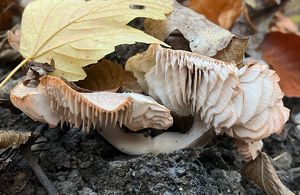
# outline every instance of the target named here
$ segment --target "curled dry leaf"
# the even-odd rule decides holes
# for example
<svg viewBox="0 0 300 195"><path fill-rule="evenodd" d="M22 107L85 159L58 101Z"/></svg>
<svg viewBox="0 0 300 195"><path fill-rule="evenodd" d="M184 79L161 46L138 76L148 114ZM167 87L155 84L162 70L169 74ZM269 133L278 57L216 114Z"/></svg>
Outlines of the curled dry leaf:
<svg viewBox="0 0 300 195"><path fill-rule="evenodd" d="M13 90L10 97L13 104L33 119L47 123L51 126L56 126L60 120L61 124L65 122L69 123L78 128L81 126L84 130L88 131L92 125L99 128L105 127L109 124L113 126L125 124L124 125L134 131L146 128L162 129L166 129L172 125L173 120L168 109L154 101L152 98L133 93L118 93L106 92L84 93L80 93L74 90L59 78L49 76L45 76L40 79L40 83L36 88L28 87L21 83L15 88Z"/></svg>
<svg viewBox="0 0 300 195"><path fill-rule="evenodd" d="M89 64L95 63L106 55L114 51L115 46L122 44L132 44L136 42L153 43L160 43L166 45L162 42L150 36L139 30L127 26L127 23L137 17L148 17L159 20L165 19L165 14L171 12L172 8L172 0L153 1L145 0L134 1L128 0L98 1L89 1L81 0L77 1L69 0L36 0L28 4L24 11L22 20L20 53L26 58L25 61L30 59L40 62L50 62L52 58L55 62L56 68L54 75L61 76L68 80L75 81L85 78L86 75L82 68Z"/></svg>
<svg viewBox="0 0 300 195"><path fill-rule="evenodd" d="M161 101L167 108L181 116L196 116L208 129L213 127L216 133L225 133L232 137L242 140L248 143L261 140L271 134L280 132L289 115L289 110L283 106L282 100L283 94L280 89L278 83L278 76L266 66L260 65L248 65L239 70L235 65L190 52L176 50L164 49L156 45L151 45L148 50L129 59L126 65L126 70L132 71L137 80L144 90L156 99Z"/></svg>
<svg viewBox="0 0 300 195"><path fill-rule="evenodd" d="M202 14L208 18L208 19L216 24L217 24L226 29L230 29L232 25L241 13L241 12L243 8L243 1L241 0L220 0L216 1L212 0L190 0L188 6L195 11Z"/></svg>
<svg viewBox="0 0 300 195"><path fill-rule="evenodd" d="M18 148L21 144L25 144L32 135L32 133L30 132L24 132L10 131L6 131L0 130L0 149L3 149L11 147L16 148Z"/></svg>
<svg viewBox="0 0 300 195"><path fill-rule="evenodd" d="M249 162L245 165L243 169L243 173L258 185L266 194L271 195L293 195L294 193L289 190L281 181L278 176L267 154L262 152L261 152L255 160Z"/></svg>
<svg viewBox="0 0 300 195"><path fill-rule="evenodd" d="M140 86L138 85L136 80L130 72L125 71L122 65L103 59L99 63L84 67L85 72L87 73L87 77L83 80L77 82L76 85L77 85L82 88L87 89L94 91L103 91L108 90L117 89L121 87L128 90L139 93L141 90Z"/></svg>
<svg viewBox="0 0 300 195"><path fill-rule="evenodd" d="M274 70L276 71L280 78L279 84L286 96L295 97L300 97L300 58L299 54L300 44L300 36L292 34L284 34L280 32L273 32L269 33L261 46L263 53L263 58L267 63L271 65Z"/></svg>
<svg viewBox="0 0 300 195"><path fill-rule="evenodd" d="M234 61L237 65L242 61L244 54L244 48L233 49L237 47L231 45L241 45L241 47L244 47L247 41L246 39L240 39L236 37L230 32L214 24L208 20L202 15L196 13L190 9L182 6L178 3L174 1L174 11L168 15L167 20L163 21L157 21L149 19L145 19L145 31L151 35L161 40L165 40L173 31L177 30L183 35L185 39L189 41L189 45L192 52L212 57L217 56L219 57L224 56L228 56L225 58L218 58L221 60L229 62ZM228 50L225 48L231 48Z"/></svg>

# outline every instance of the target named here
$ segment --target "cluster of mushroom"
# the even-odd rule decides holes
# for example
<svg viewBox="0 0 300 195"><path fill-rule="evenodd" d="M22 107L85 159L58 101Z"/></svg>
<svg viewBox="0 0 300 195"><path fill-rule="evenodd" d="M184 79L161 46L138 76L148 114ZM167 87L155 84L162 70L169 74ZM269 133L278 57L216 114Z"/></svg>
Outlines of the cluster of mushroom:
<svg viewBox="0 0 300 195"><path fill-rule="evenodd" d="M88 93L79 92L72 88L60 78L46 75L39 78L39 84L35 87L26 86L24 82L15 87L11 93L11 100L13 104L33 119L39 121L47 123L51 126L56 126L65 122L87 131L93 126L108 141L118 149L128 154L135 154L170 152L198 144L205 145L214 134L226 134L238 140L240 150L243 156L250 158L255 158L257 150L262 149L261 140L271 134L280 132L289 115L289 110L283 106L282 100L283 94L278 85L278 75L266 66L257 64L251 64L239 69L233 64L186 51L165 49L157 45L150 45L148 50L129 59L125 68L133 74L147 96L135 93L96 92ZM155 137L145 136L142 130L146 128L165 130L171 127L175 119L192 116L193 122L190 129L185 133L173 131L164 131ZM126 131L123 127L127 127L131 131Z"/></svg>

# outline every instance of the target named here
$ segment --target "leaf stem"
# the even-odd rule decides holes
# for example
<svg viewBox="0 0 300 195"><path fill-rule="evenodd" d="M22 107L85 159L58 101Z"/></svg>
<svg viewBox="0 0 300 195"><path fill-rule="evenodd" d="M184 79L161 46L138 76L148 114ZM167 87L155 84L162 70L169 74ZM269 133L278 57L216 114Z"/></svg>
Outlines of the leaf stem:
<svg viewBox="0 0 300 195"><path fill-rule="evenodd" d="M32 58L25 58L22 62L13 69L9 74L0 84L0 89L4 86L11 77L24 65Z"/></svg>

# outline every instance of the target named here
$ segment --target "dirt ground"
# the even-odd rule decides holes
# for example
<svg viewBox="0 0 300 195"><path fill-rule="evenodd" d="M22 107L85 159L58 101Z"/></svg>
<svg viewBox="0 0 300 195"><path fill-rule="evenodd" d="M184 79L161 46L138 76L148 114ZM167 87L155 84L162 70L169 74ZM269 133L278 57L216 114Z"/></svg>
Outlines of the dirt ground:
<svg viewBox="0 0 300 195"><path fill-rule="evenodd" d="M114 148L95 132L86 134L77 129L64 130L56 128L46 130L43 134L32 147L34 155L38 162L49 178L54 184L60 194L80 194L84 195L95 194L162 194L166 195L183 194L263 194L259 189L240 174L242 162L234 149L232 139L225 137L221 137L214 140L212 144L203 149L196 148L179 151L170 154L133 156L129 156L121 153ZM300 193L300 129L297 129L295 124L288 122L285 127L285 133L281 135L274 135L264 141L264 150L275 160L274 164L282 181L294 192ZM46 194L46 193L29 166L18 152L7 166L0 173L0 194L23 194ZM23 114L8 109L0 108L0 121L1 129L23 130L34 129L40 124L34 122ZM291 106L300 105L298 100L289 99L285 102Z"/></svg>
<svg viewBox="0 0 300 195"><path fill-rule="evenodd" d="M86 134L77 129L62 128L47 129L32 147L33 154L45 173L54 184L60 194L76 194L83 195L106 194L161 194L165 195L188 194L264 194L254 183L250 182L241 174L242 160L237 154L232 140L227 137L217 137L211 144L204 148L195 148L178 151L170 154L131 156L126 155L120 152L103 139L96 131ZM290 120L285 126L284 134L278 135L273 135L269 138L264 140L264 151L274 159L273 163L284 184L296 193L300 194L300 129ZM28 164L17 151L6 167L0 167L0 195L10 195L17 194L27 195L47 194ZM0 107L0 129L24 131L35 130L41 123L34 122L25 115L10 105L5 106L9 108ZM138 45L131 47L118 47L117 52L107 57L123 64L129 56L146 49L144 45ZM294 110L300 109L300 99L285 99L285 105ZM7 72L7 68L0 68L0 76Z"/></svg>

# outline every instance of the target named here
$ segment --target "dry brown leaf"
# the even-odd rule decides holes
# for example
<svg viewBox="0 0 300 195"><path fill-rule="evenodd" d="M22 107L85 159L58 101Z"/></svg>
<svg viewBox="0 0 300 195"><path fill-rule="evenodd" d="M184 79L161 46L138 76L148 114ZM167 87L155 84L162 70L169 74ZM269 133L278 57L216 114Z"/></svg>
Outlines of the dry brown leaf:
<svg viewBox="0 0 300 195"><path fill-rule="evenodd" d="M233 37L230 43L227 47L222 50L219 51L213 58L227 62L235 62L239 68L243 66L243 57L245 53L247 45L248 40L242 40L236 37Z"/></svg>
<svg viewBox="0 0 300 195"><path fill-rule="evenodd" d="M244 49L240 49L236 50L232 49L233 45L240 45L240 47L244 47L246 41L235 37L232 33L209 21L202 15L196 13L190 9L184 7L178 3L174 1L174 11L169 15L165 21L157 21L149 19L146 19L145 24L145 31L151 35L161 40L165 40L171 33L177 30L183 35L185 39L189 41L189 45L192 52L204 55L211 57L217 56L218 59L229 62L234 62L237 64L241 62L243 58L243 53ZM237 40L233 41L234 37ZM226 48L232 48L227 50ZM227 56L224 58L222 57Z"/></svg>
<svg viewBox="0 0 300 195"><path fill-rule="evenodd" d="M0 3L0 30L6 30L11 28L13 24L13 17L20 14L20 8L17 0L1 0Z"/></svg>
<svg viewBox="0 0 300 195"><path fill-rule="evenodd" d="M280 8L284 6L287 1L285 0L279 4L274 0L245 0L246 4L242 14L237 20L233 26L231 30L234 34L243 37L249 37L249 41L247 47L246 53L252 57L259 59L261 58L261 53L257 50L259 46L263 41L265 36L269 31L269 28L274 16L275 12Z"/></svg>
<svg viewBox="0 0 300 195"><path fill-rule="evenodd" d="M263 52L263 57L266 62L271 65L274 70L276 71L280 78L279 84L286 96L295 97L300 97L300 57L299 53L300 47L300 36L292 34L285 34L278 32L270 32L266 37L261 47Z"/></svg>
<svg viewBox="0 0 300 195"><path fill-rule="evenodd" d="M287 188L281 181L278 176L267 154L262 152L257 156L258 157L254 160L249 162L245 165L243 169L243 173L258 185L261 189L265 191L266 194L271 195L290 195L295 194Z"/></svg>
<svg viewBox="0 0 300 195"><path fill-rule="evenodd" d="M26 143L28 140L32 135L32 133L30 132L26 132L8 131L4 131L0 130L0 149L3 149L11 147L16 148L17 148L22 144Z"/></svg>
<svg viewBox="0 0 300 195"><path fill-rule="evenodd" d="M141 92L141 89L136 80L130 72L125 71L122 65L103 59L99 63L88 66L84 68L84 69L88 76L83 80L80 81L76 83L79 87L86 89L88 89L94 91L102 91L116 89L122 87L122 88L131 90L134 92Z"/></svg>
<svg viewBox="0 0 300 195"><path fill-rule="evenodd" d="M230 29L234 22L238 17L240 15L243 8L243 1L241 0L217 0L219 1L213 0L191 0L188 5L190 8L197 12L202 14L208 18L211 21L221 26L226 29Z"/></svg>

